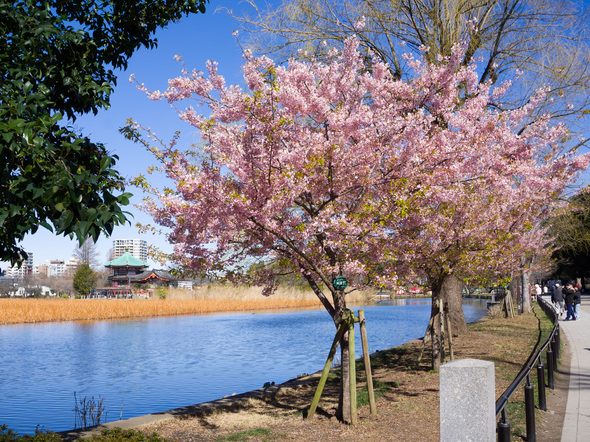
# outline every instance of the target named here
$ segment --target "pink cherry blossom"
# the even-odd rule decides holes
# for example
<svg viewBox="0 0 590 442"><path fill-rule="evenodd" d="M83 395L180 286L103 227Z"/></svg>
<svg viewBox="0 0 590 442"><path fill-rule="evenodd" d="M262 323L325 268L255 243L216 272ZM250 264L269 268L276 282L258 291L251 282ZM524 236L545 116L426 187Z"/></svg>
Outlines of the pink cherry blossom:
<svg viewBox="0 0 590 442"><path fill-rule="evenodd" d="M189 273L224 278L229 281L265 285L267 295L275 289L281 273L297 273L307 280L337 325L346 306L345 295L331 287L332 278L345 274L352 290L375 284L395 286L405 278L426 277L435 297L445 277L452 275L469 280L503 274L515 264L514 254L529 253L526 241L534 227L553 209L564 190L588 164L589 156L563 153L561 143L568 135L565 126L551 126L546 118L530 121L533 109L545 98L542 89L523 107L505 111L492 105L512 86L507 83L493 89L490 84L478 84L474 66L461 66L465 45L455 45L451 56L436 65L406 57L417 75L408 82L393 78L387 65L375 58L368 72L355 38L348 39L342 52L333 51L329 63L292 61L280 66L267 57L245 56L244 83L247 87L227 86L215 63L207 62L207 74L195 71L170 80L166 91L151 93L141 86L151 99L192 102L178 116L200 130L203 144L197 161L191 152L175 148L153 150L176 187L145 206L156 222L171 229L170 240L176 247L170 259ZM196 110L205 104L210 109L207 116Z"/></svg>

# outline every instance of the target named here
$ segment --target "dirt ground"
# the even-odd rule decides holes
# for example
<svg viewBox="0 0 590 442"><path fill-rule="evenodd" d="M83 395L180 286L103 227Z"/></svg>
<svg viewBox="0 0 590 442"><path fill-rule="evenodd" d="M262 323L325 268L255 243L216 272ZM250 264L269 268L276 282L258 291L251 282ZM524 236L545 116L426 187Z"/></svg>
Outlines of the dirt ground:
<svg viewBox="0 0 590 442"><path fill-rule="evenodd" d="M377 400L377 415L371 415L368 404L359 407L358 424L354 426L342 424L335 417L337 401L337 382L328 382L315 417L309 420L303 418L315 392L317 381L305 383L298 379L299 386L283 385L278 391L270 392L262 399L249 399L226 408L204 412L191 416L183 416L140 428L145 433L155 432L171 441L260 441L283 440L308 441L437 441L439 437L439 373L431 371L427 350L421 364L416 364L422 342L417 340L396 348L379 352L372 357L374 387L381 395ZM473 358L493 361L495 365L497 398L508 387L530 354L537 340L538 320L533 314L512 319L490 318L470 326L467 334L455 339L455 358ZM560 441L569 379L566 372L557 372L556 377L556 388L547 396L548 412L537 411L537 441ZM511 419L513 427L513 440L525 440L523 425L517 416ZM358 392L365 389L365 375L362 369L358 372ZM562 366L570 366L566 350L562 356ZM522 393L515 400L522 399Z"/></svg>
<svg viewBox="0 0 590 442"><path fill-rule="evenodd" d="M571 356L567 342L563 341L563 349L560 364L558 369L554 376L555 380L553 390L547 390L549 393L547 397L547 411L543 412L539 412L541 417L537 419L536 437L538 442L557 441L561 441L561 437L562 433L569 388L570 376L569 369L571 361Z"/></svg>

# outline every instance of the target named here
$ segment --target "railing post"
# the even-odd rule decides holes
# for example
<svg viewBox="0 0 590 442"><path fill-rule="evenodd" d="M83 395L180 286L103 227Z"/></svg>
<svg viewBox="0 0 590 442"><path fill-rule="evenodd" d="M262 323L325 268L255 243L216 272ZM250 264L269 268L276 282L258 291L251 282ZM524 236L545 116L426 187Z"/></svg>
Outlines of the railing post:
<svg viewBox="0 0 590 442"><path fill-rule="evenodd" d="M539 408L544 411L548 410L547 409L546 404L546 391L545 386L544 365L541 356L539 356L537 368L537 376L539 393L538 394L539 404Z"/></svg>
<svg viewBox="0 0 590 442"><path fill-rule="evenodd" d="M553 357L553 370L556 371L558 367L557 366L557 362L559 351L557 347L558 345L554 335L551 341L550 347L551 346L552 347Z"/></svg>
<svg viewBox="0 0 590 442"><path fill-rule="evenodd" d="M502 408L502 415L497 425L498 442L510 442L511 438L511 432L510 423L507 417L506 412L506 408Z"/></svg>
<svg viewBox="0 0 590 442"><path fill-rule="evenodd" d="M534 392L534 388L530 380L530 372L527 376L526 384L524 388L525 392L525 406L526 420L527 442L536 442L535 415Z"/></svg>
<svg viewBox="0 0 590 442"><path fill-rule="evenodd" d="M552 346L550 345L549 345L546 352L547 360L548 387L551 389L554 389L554 354L552 350Z"/></svg>
<svg viewBox="0 0 590 442"><path fill-rule="evenodd" d="M558 326L554 335L555 340L554 355L556 363L556 365L560 355L560 330L559 326ZM557 370L557 365L555 367Z"/></svg>

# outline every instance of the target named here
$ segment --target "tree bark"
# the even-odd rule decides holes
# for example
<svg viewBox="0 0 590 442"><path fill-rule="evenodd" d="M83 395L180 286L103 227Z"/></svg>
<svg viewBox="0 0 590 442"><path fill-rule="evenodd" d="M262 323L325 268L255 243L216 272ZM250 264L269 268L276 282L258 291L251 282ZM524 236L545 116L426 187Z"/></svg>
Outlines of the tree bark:
<svg viewBox="0 0 590 442"><path fill-rule="evenodd" d="M339 390L339 395L338 408L336 412L336 417L342 422L347 423L351 423L350 403L350 396L349 383L350 379L349 354L349 333L345 332L340 341L341 367L341 376ZM337 329L347 311L346 306L344 291L333 291L332 294L334 305L334 314L333 319Z"/></svg>
<svg viewBox="0 0 590 442"><path fill-rule="evenodd" d="M349 355L349 333L345 332L339 342L341 359L340 363L341 367L341 376L339 390L338 408L336 411L336 418L345 423L351 423L350 400L350 393L349 384L350 378ZM307 272L301 272L316 295L322 303L332 318L337 329L343 319L343 316L347 310L344 291L334 290L330 289L333 304L331 304L311 274Z"/></svg>
<svg viewBox="0 0 590 442"><path fill-rule="evenodd" d="M463 283L460 279L453 275L447 275L442 282L440 297L441 301L447 303L448 307L448 313L453 335L456 336L463 334L467 331L467 325L463 310L462 295Z"/></svg>
<svg viewBox="0 0 590 442"><path fill-rule="evenodd" d="M522 293L522 313L530 313L532 310L531 304L530 287L530 273L528 270L524 270L521 275L522 289L521 287Z"/></svg>
<svg viewBox="0 0 590 442"><path fill-rule="evenodd" d="M341 376L339 390L339 395L338 408L335 416L342 422L350 424L352 420L351 413L351 401L349 384L350 378L349 355L349 333L345 332L340 342L341 366Z"/></svg>
<svg viewBox="0 0 590 442"><path fill-rule="evenodd" d="M522 290L522 285L520 280L520 276L516 276L510 281L509 288L511 293L513 304L515 311L519 314L521 313L522 305L522 298L521 294Z"/></svg>

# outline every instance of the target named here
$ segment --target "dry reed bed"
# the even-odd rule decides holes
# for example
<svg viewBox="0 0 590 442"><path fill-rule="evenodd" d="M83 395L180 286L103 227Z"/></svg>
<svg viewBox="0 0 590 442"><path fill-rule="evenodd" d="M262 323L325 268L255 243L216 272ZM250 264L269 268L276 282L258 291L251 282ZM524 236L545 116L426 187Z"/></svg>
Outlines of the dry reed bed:
<svg viewBox="0 0 590 442"><path fill-rule="evenodd" d="M318 302L269 300L253 301L201 299L183 300L154 300L132 299L128 300L116 299L62 300L28 299L0 299L0 324L30 323L60 321L91 320L118 319L137 317L145 317L183 315L236 311L288 308L312 308L318 306Z"/></svg>
<svg viewBox="0 0 590 442"><path fill-rule="evenodd" d="M308 308L320 308L321 305L313 293L294 289L281 289L274 296L266 297L261 295L260 289L211 286L192 291L186 290L170 290L167 295L167 299L76 299L0 299L0 324L32 323L62 321L119 319L139 317L146 317L203 314L241 311Z"/></svg>

